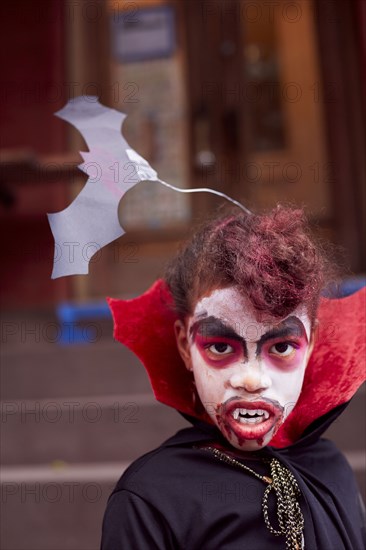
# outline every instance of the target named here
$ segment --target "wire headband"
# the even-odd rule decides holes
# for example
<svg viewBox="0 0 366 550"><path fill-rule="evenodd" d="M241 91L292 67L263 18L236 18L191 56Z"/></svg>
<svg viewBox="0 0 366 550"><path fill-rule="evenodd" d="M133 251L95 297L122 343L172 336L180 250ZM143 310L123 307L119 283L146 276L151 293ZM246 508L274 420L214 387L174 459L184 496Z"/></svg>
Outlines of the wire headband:
<svg viewBox="0 0 366 550"><path fill-rule="evenodd" d="M182 193L208 192L228 200L248 214L252 213L240 203L221 192L208 188L178 188L160 179L157 173L143 157L130 147L121 132L121 127L126 117L125 114L100 104L96 96L79 96L68 101L64 108L54 114L60 118L72 124L81 133L89 148L89 152L80 152L84 162L78 167L88 175L88 179L84 187L70 205L60 212L47 214L55 244L55 251L52 275L53 279L63 276L88 273L90 259L99 250L125 233L118 220L118 206L121 199L128 190L138 183L147 180L157 182L169 188Z"/></svg>

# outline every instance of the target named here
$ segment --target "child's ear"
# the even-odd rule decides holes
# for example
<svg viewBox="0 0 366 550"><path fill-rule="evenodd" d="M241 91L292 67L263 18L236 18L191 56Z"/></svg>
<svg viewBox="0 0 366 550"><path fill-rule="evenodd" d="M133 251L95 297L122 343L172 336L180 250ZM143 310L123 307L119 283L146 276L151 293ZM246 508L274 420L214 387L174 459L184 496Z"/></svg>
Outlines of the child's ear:
<svg viewBox="0 0 366 550"><path fill-rule="evenodd" d="M174 324L174 328L177 346L180 354L185 364L186 368L190 371L192 371L192 363L187 332L186 326L184 322L180 320L176 320Z"/></svg>

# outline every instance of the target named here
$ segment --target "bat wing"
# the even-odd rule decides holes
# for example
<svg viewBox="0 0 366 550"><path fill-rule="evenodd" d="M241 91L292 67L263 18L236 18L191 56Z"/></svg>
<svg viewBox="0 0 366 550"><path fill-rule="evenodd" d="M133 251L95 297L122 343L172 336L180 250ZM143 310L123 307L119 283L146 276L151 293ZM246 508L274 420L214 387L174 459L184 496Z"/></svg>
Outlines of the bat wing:
<svg viewBox="0 0 366 550"><path fill-rule="evenodd" d="M126 115L113 109L101 105L95 96L80 96L69 101L64 108L57 112L56 116L72 124L83 135L90 152L81 153L84 162L78 167L88 175L88 182L71 204L61 212L48 214L48 218L55 243L55 252L52 278L76 274L87 274L92 256L105 246L125 233L118 220L118 205L126 191L141 181L146 180L159 181L156 171L135 151L131 148L121 133L121 127Z"/></svg>

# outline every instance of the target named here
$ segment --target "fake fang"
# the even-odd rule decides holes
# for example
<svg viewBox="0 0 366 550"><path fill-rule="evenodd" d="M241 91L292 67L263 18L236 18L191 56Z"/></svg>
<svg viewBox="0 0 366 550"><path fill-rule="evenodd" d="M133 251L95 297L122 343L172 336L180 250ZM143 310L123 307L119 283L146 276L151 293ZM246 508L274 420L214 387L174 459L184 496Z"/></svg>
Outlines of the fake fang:
<svg viewBox="0 0 366 550"><path fill-rule="evenodd" d="M216 422L219 428L226 436L230 441L234 437L240 446L249 441L257 441L257 446L263 446L264 437L272 435L273 436L281 424L283 417L283 409L279 403L267 399L263 399L256 401L244 401L242 398L234 397L222 404L217 406L216 411Z"/></svg>
<svg viewBox="0 0 366 550"><path fill-rule="evenodd" d="M269 415L268 411L261 409L253 409L237 408L232 413L234 420L235 420L243 424L258 424L268 419Z"/></svg>

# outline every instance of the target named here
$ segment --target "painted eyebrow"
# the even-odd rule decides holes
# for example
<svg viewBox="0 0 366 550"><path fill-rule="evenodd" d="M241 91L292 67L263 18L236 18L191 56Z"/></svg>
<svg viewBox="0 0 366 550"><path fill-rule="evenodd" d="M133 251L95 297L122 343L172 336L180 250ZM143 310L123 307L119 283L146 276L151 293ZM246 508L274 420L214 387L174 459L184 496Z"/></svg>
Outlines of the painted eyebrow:
<svg viewBox="0 0 366 550"><path fill-rule="evenodd" d="M285 320L278 326L272 329L267 332L258 340L257 347L257 354L260 353L263 344L269 340L276 338L287 338L293 336L300 338L305 336L307 341L307 335L303 324L296 316L291 316Z"/></svg>
<svg viewBox="0 0 366 550"><path fill-rule="evenodd" d="M192 326L190 329L190 335L194 335L198 332L203 336L219 336L226 337L245 342L244 338L243 338L231 327L222 322L222 321L214 316L210 316L202 319L198 319Z"/></svg>
<svg viewBox="0 0 366 550"><path fill-rule="evenodd" d="M246 341L231 327L222 322L221 320L213 316L209 316L198 320L194 323L190 329L190 335L194 338L197 333L204 337L225 337L239 342L242 344L245 355L247 355Z"/></svg>

